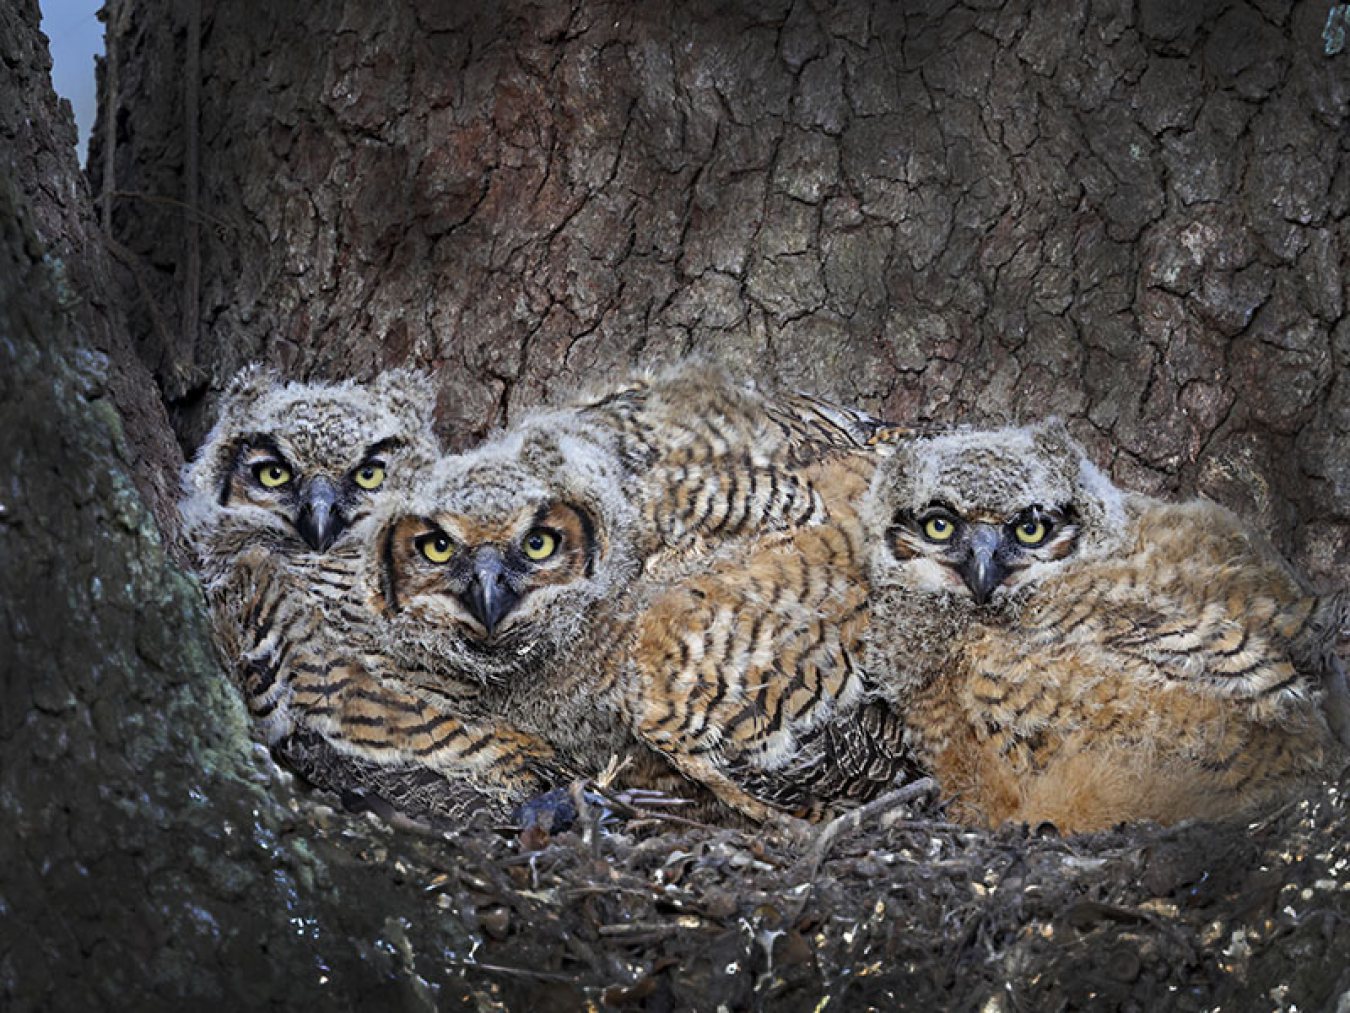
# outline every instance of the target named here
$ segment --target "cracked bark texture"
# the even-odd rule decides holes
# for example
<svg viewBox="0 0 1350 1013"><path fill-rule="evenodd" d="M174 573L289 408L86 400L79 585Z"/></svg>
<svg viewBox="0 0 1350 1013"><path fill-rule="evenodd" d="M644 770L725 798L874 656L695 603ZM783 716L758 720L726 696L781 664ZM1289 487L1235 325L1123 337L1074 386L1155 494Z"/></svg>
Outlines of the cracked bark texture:
<svg viewBox="0 0 1350 1013"><path fill-rule="evenodd" d="M522 406L694 352L906 420L989 423L1060 412L1122 484L1148 492L1207 493L1257 521L1317 579L1345 583L1350 562L1350 327L1346 318L1348 54L1330 55L1324 3L1220 2L743 3L398 3L200 4L199 201L184 209L186 6L159 1L120 12L118 96L114 234L141 257L150 293L132 324L188 444L204 431L212 392L243 362L260 358L305 375L361 374L407 360L435 368L441 381L440 420L453 443L465 446ZM156 331L145 314L149 304L176 325Z"/></svg>

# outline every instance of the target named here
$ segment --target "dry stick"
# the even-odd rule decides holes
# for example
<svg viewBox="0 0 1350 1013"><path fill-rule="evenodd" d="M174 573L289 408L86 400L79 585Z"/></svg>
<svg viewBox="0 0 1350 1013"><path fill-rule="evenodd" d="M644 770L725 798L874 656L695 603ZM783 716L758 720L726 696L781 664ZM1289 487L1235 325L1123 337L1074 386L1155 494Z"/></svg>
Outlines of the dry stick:
<svg viewBox="0 0 1350 1013"><path fill-rule="evenodd" d="M648 808L643 804L626 800L610 791L600 791L602 795L611 806L628 817L629 824L639 820L645 820L707 830L723 829L711 824L657 809ZM669 802L662 802L658 804L684 804L689 800L673 800Z"/></svg>
<svg viewBox="0 0 1350 1013"><path fill-rule="evenodd" d="M856 809L845 812L819 830L812 845L801 862L807 869L806 880L813 880L821 864L840 837L858 830L864 823L900 806L923 796L934 794L938 789L937 783L932 777L925 777L881 796Z"/></svg>
<svg viewBox="0 0 1350 1013"><path fill-rule="evenodd" d="M575 979L564 974L498 965L466 960L450 960L445 962L445 966L458 968L466 971L476 970L508 975L514 977L535 979L545 981L572 983Z"/></svg>

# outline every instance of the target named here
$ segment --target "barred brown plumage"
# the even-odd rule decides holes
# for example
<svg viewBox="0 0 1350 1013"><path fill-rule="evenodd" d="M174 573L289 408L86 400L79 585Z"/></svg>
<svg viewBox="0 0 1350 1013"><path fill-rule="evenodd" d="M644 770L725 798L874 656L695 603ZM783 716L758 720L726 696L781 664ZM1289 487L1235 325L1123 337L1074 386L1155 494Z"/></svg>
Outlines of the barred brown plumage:
<svg viewBox="0 0 1350 1013"><path fill-rule="evenodd" d="M1337 733L1345 679L1334 652L1348 611L1345 593L1321 597L1307 593L1290 569L1231 513L1208 501L1173 504L1116 490L1058 422L1028 428L962 433L904 445L879 470L864 507L875 593L868 657L909 726L910 739L968 820L1049 822L1068 830L1096 829L1129 819L1174 820L1239 814L1329 771L1346 757Z"/></svg>
<svg viewBox="0 0 1350 1013"><path fill-rule="evenodd" d="M862 496L875 461L866 452L851 450L804 469L801 478L824 492L820 519L788 531L733 544L692 575L651 573L635 589L634 643L627 661L632 717L639 738L663 752L685 775L714 787L720 799L756 819L766 819L776 810L815 820L881 793L900 779L918 773L903 740L903 725L882 701L862 663L861 650L869 619L862 533L851 503Z"/></svg>

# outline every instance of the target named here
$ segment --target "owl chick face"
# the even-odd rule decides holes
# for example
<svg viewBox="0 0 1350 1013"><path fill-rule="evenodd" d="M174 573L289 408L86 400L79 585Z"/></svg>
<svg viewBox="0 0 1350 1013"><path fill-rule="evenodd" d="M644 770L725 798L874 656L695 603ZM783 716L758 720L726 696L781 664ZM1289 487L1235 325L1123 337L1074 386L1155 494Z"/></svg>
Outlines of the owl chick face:
<svg viewBox="0 0 1350 1013"><path fill-rule="evenodd" d="M618 462L586 437L529 426L527 434L515 434L437 465L425 491L406 504L385 511L377 529L373 582L397 653L415 663L486 683L502 683L566 652L637 567L627 546L633 513L614 482Z"/></svg>
<svg viewBox="0 0 1350 1013"><path fill-rule="evenodd" d="M901 587L911 594L933 595L975 606L997 605L1014 600L1077 557L1100 555L1125 537L1123 499L1056 419L1030 427L955 433L904 445L880 467L863 509L873 546L872 575L879 587Z"/></svg>
<svg viewBox="0 0 1350 1013"><path fill-rule="evenodd" d="M1047 506L1033 502L1008 514L978 509L965 513L937 498L918 511L907 508L897 513L885 536L890 555L907 567L916 586L937 592L968 593L976 605L985 605L997 593L1014 595L1020 585L1033 579L1048 564L1070 557L1078 539L1077 511L1071 503Z"/></svg>
<svg viewBox="0 0 1350 1013"><path fill-rule="evenodd" d="M434 398L429 384L422 375L396 369L367 385L284 382L270 372L252 369L239 376L226 392L219 421L186 474L189 497L183 509L190 525L208 523L213 530L250 531L278 544L325 553L354 524L364 519L386 491L408 486L414 474L426 468L437 451L430 420Z"/></svg>

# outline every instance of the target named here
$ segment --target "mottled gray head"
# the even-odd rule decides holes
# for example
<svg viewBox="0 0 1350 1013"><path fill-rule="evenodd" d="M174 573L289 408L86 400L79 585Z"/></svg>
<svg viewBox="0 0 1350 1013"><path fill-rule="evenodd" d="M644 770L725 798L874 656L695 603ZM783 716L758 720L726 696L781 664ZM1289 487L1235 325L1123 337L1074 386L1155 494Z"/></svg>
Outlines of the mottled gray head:
<svg viewBox="0 0 1350 1013"><path fill-rule="evenodd" d="M484 683L504 681L526 673L568 651L600 609L636 576L639 565L632 545L636 511L624 494L624 469L612 434L587 424L574 410L534 415L500 437L472 451L439 462L422 490L382 509L367 559L367 585L388 622L389 647L408 662Z"/></svg>
<svg viewBox="0 0 1350 1013"><path fill-rule="evenodd" d="M1026 427L960 432L904 443L879 468L862 509L871 544L871 576L875 586L968 600L976 605L998 604L1029 588L1071 560L1104 555L1121 544L1126 534L1123 496L1095 466L1057 418Z"/></svg>
<svg viewBox="0 0 1350 1013"><path fill-rule="evenodd" d="M431 426L435 392L427 375L407 370L390 370L367 384L285 382L274 372L255 366L243 370L226 388L218 421L185 473L183 512L188 537L205 556L238 548L251 538L288 550L325 552L386 493L410 487L439 452Z"/></svg>

